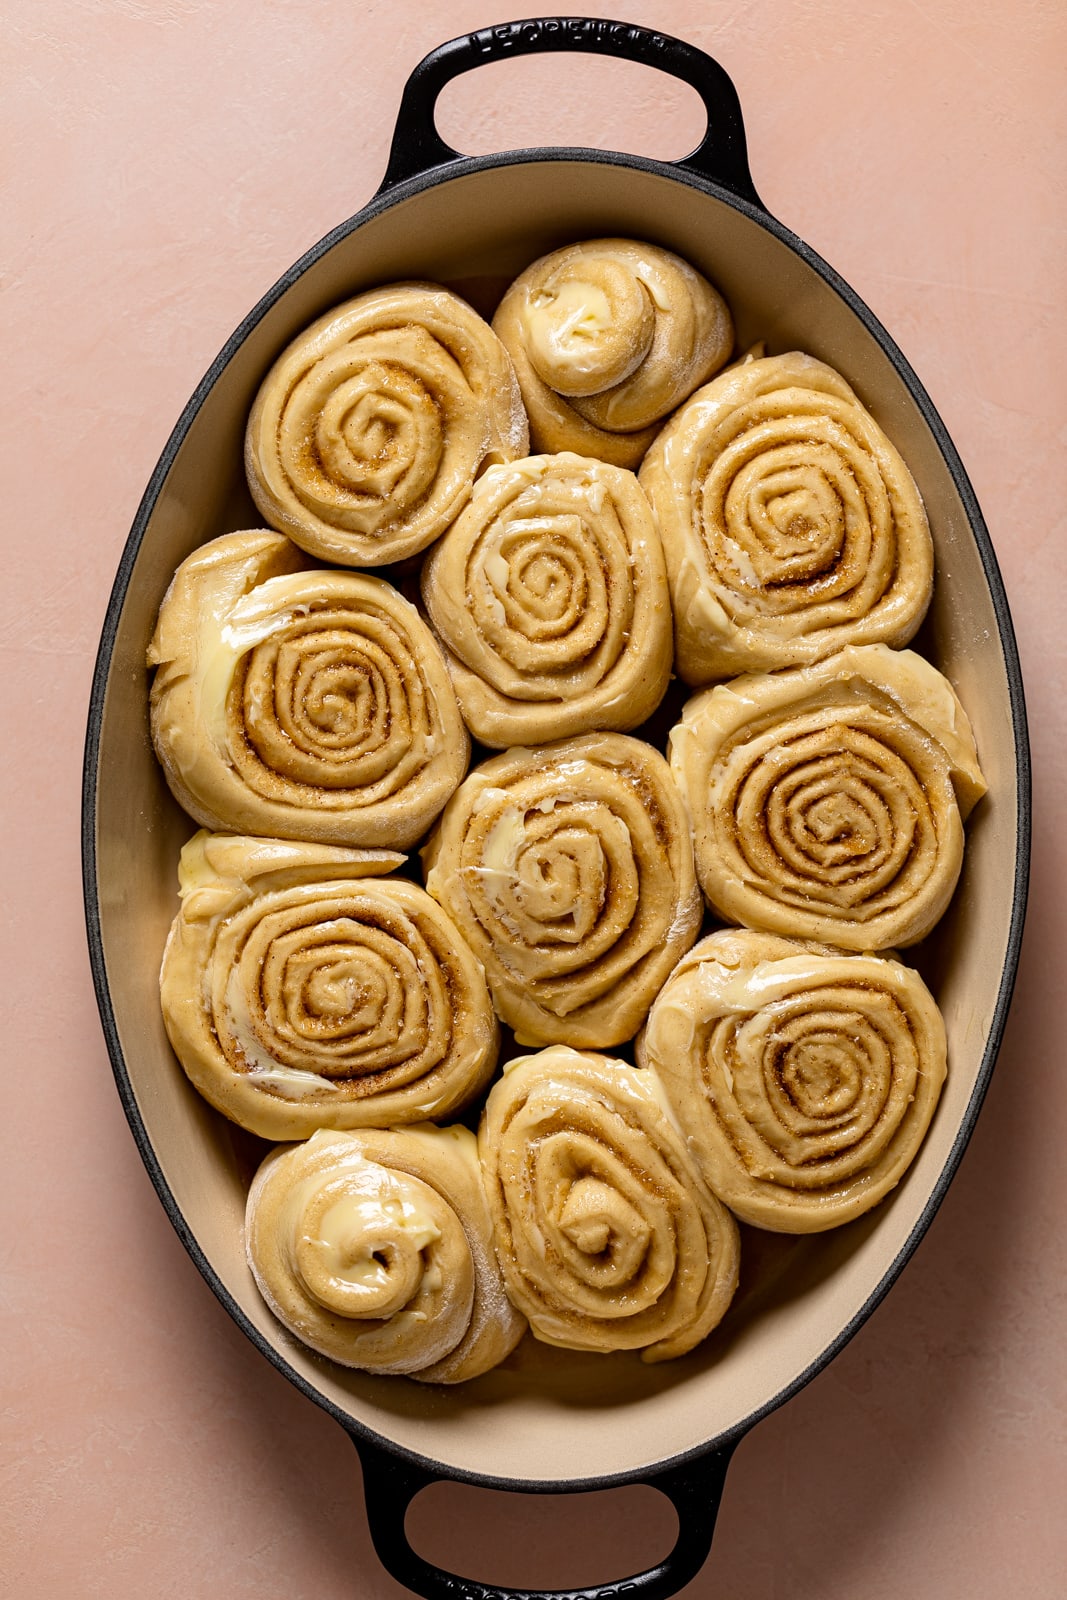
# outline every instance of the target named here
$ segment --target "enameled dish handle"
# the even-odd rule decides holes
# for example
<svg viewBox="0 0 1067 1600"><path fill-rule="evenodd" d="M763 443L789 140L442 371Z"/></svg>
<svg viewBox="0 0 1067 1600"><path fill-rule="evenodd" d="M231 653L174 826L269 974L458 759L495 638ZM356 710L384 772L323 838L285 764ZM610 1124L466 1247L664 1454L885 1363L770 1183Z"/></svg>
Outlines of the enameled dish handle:
<svg viewBox="0 0 1067 1600"><path fill-rule="evenodd" d="M521 55L579 52L610 55L654 67L689 84L700 95L707 117L707 132L698 147L686 158L668 165L694 174L730 192L735 198L764 210L749 173L744 127L738 95L728 74L713 58L683 40L633 24L584 17L547 17L494 25L446 42L427 55L413 70L402 95L387 171L379 194L437 168L464 158L438 135L434 114L438 96L452 79L481 65Z"/></svg>
<svg viewBox="0 0 1067 1600"><path fill-rule="evenodd" d="M650 1486L667 1495L676 1509L680 1529L674 1547L659 1564L642 1572L607 1582L562 1590L514 1589L463 1577L443 1570L419 1555L409 1544L404 1521L412 1500L424 1488L449 1476L445 1470L436 1473L383 1449L369 1438L351 1434L361 1459L369 1526L376 1553L389 1574L425 1600L669 1600L699 1572L708 1555L733 1443L661 1472L637 1473L629 1482Z"/></svg>

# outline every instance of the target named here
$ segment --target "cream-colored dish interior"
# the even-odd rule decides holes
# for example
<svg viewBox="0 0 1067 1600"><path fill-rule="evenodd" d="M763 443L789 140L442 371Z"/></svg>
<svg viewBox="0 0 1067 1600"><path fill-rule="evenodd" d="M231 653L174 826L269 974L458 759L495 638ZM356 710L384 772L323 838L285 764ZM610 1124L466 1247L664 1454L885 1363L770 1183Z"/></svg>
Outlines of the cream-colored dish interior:
<svg viewBox="0 0 1067 1600"><path fill-rule="evenodd" d="M818 1360L863 1307L909 1239L948 1159L974 1089L1004 969L1013 896L1017 838L1016 755L1006 669L988 585L963 506L934 439L892 363L844 303L792 250L733 209L671 179L624 166L568 160L512 164L471 173L392 206L339 241L288 290L250 333L202 404L163 486L135 564L118 628L101 727L97 827L100 914L108 980L123 1055L144 1126L178 1206L222 1285L288 1364L340 1411L408 1450L465 1472L518 1480L562 1481L631 1474L703 1445L765 1406ZM260 525L243 481L242 432L257 385L281 347L323 310L366 287L412 276L446 282L489 311L501 286L539 254L568 240L617 233L652 239L683 255L718 285L736 316L739 346L764 338L771 353L799 347L841 369L906 458L926 501L938 552L934 609L917 643L950 676L971 716L990 790L971 820L963 881L946 919L912 958L929 977L946 1016L951 1063L945 1092L923 1150L896 1193L872 1214L832 1234L791 1240L744 1231L741 1292L722 1326L697 1353L660 1366L643 1366L636 1358L569 1355L526 1341L500 1370L453 1391L344 1371L302 1349L276 1324L255 1289L241 1246L245 1193L259 1149L197 1099L169 1050L157 1003L157 973L165 935L175 911L178 851L195 826L171 801L148 738L145 652L162 595L177 564L200 543L231 529Z"/></svg>

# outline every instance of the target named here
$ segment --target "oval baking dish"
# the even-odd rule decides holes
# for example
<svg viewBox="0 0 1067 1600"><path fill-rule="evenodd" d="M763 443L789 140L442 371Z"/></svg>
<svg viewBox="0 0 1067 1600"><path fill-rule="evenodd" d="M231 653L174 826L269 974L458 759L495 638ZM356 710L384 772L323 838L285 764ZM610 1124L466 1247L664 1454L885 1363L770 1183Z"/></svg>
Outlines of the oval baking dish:
<svg viewBox="0 0 1067 1600"><path fill-rule="evenodd" d="M396 1577L422 1596L510 1594L441 1572L408 1547L403 1514L417 1489L443 1476L498 1488L556 1491L650 1482L672 1496L682 1528L674 1552L652 1571L572 1594L670 1596L694 1575L707 1555L726 1466L738 1438L830 1361L888 1291L927 1227L956 1169L977 1116L1003 1031L1019 953L1028 869L1029 773L1022 687L1008 607L982 516L953 445L921 385L884 329L840 277L762 207L749 176L738 97L721 67L688 44L624 23L553 17L493 28L446 43L415 68L403 95L387 176L377 196L294 265L234 333L186 407L147 488L122 558L104 627L90 706L84 785L84 875L91 958L104 1030L130 1127L169 1217L212 1289L261 1352L350 1432L364 1462L369 1518L378 1554ZM801 348L841 370L908 461L930 514L939 571L931 613L918 644L953 681L972 719L990 791L970 825L964 874L950 912L916 956L946 1015L950 1074L933 1126L914 1165L891 1198L860 1220L817 1238L756 1238L739 1297L723 1325L693 1354L663 1365L553 1351L551 1362L528 1340L506 1367L451 1391L347 1371L315 1356L285 1333L259 1298L245 1260L241 1230L250 1171L247 1145L192 1092L167 1043L157 1001L158 960L175 907L176 858L193 825L171 801L148 739L146 649L169 577L194 547L227 530L260 525L242 473L242 431L260 380L282 348L320 313L365 288L406 277L446 282L488 313L503 285L546 249L599 234L645 237L682 254L718 286L735 314L739 348L762 338L772 353ZM465 159L440 141L433 106L448 80L486 61L554 50L599 51L652 65L692 84L708 109L708 133L696 153L676 164L592 150L536 149Z"/></svg>

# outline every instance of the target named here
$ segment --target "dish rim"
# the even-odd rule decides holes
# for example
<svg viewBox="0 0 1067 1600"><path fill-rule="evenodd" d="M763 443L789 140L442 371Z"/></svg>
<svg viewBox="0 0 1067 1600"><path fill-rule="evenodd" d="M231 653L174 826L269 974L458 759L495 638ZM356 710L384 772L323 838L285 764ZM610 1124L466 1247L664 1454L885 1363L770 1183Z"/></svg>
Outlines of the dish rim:
<svg viewBox="0 0 1067 1600"><path fill-rule="evenodd" d="M642 1481L632 1468L573 1479L532 1480L475 1472L412 1451L342 1409L299 1373L249 1319L211 1266L169 1187L138 1107L119 1037L104 954L97 866L97 783L104 712L114 648L136 560L175 459L207 397L250 334L293 285L337 244L400 202L455 179L499 167L549 162L612 165L646 172L698 190L742 213L794 252L844 301L891 362L931 433L958 493L980 558L996 622L1012 714L1017 819L1012 908L997 996L975 1083L944 1165L910 1234L861 1307L804 1370L734 1426L648 1468L649 1473L664 1474L715 1452L728 1452L749 1430L799 1392L841 1352L889 1292L927 1231L957 1171L977 1121L1001 1045L1019 965L1028 890L1031 834L1031 767L1023 684L1016 638L999 565L974 491L947 429L913 369L880 321L842 277L801 239L758 204L678 164L615 151L553 146L461 157L394 184L384 184L364 207L326 234L283 273L229 336L183 409L149 479L122 552L106 610L90 691L82 779L82 879L90 962L101 1023L121 1102L144 1165L173 1228L210 1289L254 1347L303 1394L333 1417L358 1444L381 1449L433 1478L530 1493L565 1493L610 1488Z"/></svg>

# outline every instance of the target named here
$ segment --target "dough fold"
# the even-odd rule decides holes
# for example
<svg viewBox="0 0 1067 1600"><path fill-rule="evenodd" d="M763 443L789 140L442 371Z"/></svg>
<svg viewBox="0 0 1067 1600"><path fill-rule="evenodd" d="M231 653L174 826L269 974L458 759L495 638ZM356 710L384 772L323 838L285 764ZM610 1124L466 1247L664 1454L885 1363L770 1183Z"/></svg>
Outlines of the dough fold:
<svg viewBox="0 0 1067 1600"><path fill-rule="evenodd" d="M587 458L566 453L530 458L486 471L462 514L431 552L423 568L422 593L433 626L442 643L464 720L475 738L489 746L531 745L593 730L629 730L650 717L669 684L673 649L671 606L661 548L645 496L631 473Z"/></svg>
<svg viewBox="0 0 1067 1600"><path fill-rule="evenodd" d="M946 1039L941 1013L918 973L892 958L843 954L824 947L743 929L719 932L701 940L677 967L657 999L639 1043L638 1059L658 1074L708 1187L743 1221L774 1232L805 1233L831 1229L868 1211L896 1185L920 1149L946 1076Z"/></svg>
<svg viewBox="0 0 1067 1600"><path fill-rule="evenodd" d="M660 247L631 239L603 238L574 244L534 261L507 289L492 323L512 358L529 418L532 445L539 452L573 451L624 467L636 468L665 417L726 362L734 339L729 309L717 291L683 259Z"/></svg>
<svg viewBox="0 0 1067 1600"><path fill-rule="evenodd" d="M731 1301L738 1279L739 1235L732 1217L705 1186L673 1121L655 1076L603 1055L557 1046L510 1062L488 1098L478 1135L498 1257L510 1297L529 1321L534 1336L547 1344L590 1351L640 1350L644 1361L661 1361L687 1353L718 1324Z"/></svg>
<svg viewBox="0 0 1067 1600"><path fill-rule="evenodd" d="M265 521L321 560L347 566L376 566L397 561L426 548L460 512L482 467L528 453L527 425L516 378L506 351L487 323L462 299L440 286L419 281L387 285L351 299L317 320L280 355L259 389L246 429L245 464L251 493Z"/></svg>
<svg viewBox="0 0 1067 1600"><path fill-rule="evenodd" d="M199 822L208 828L358 846L406 849L426 831L466 772L470 745L440 648L416 610L393 586L371 575L312 569L291 541L266 529L227 534L196 550L179 568L164 599L147 661L157 669L150 694L153 743L176 799Z"/></svg>
<svg viewBox="0 0 1067 1600"><path fill-rule="evenodd" d="M442 1120L474 1099L492 1075L500 1035L481 968L447 913L419 886L401 878L380 876L403 859L386 853L200 832L183 848L179 876L182 904L165 947L160 980L163 1017L174 1051L197 1091L231 1120L268 1139L303 1138L317 1130Z"/></svg>
<svg viewBox="0 0 1067 1600"><path fill-rule="evenodd" d="M949 905L963 863L964 820L985 789L969 721L949 681L917 653L873 645L851 647L812 667L741 677L693 696L670 736L670 762L691 814L698 874L708 902L725 920L784 935L815 939L851 951L882 950L915 943L929 932Z"/></svg>
<svg viewBox="0 0 1067 1600"><path fill-rule="evenodd" d="M406 1374L422 1382L460 1383L488 1371L510 1353L525 1331L525 1322L507 1300L495 1258L475 1139L467 1128L417 1128L396 1130L320 1131L303 1144L279 1148L267 1157L253 1181L247 1202L245 1239L249 1263L261 1293L275 1315L302 1342L338 1363L376 1373Z"/></svg>
<svg viewBox="0 0 1067 1600"><path fill-rule="evenodd" d="M809 664L850 644L883 643L901 647L913 637L927 609L933 586L933 545L922 500L904 460L838 372L809 355L794 353L741 361L698 391L662 430L643 461L640 478L653 506L665 551L675 617L677 671L692 686L746 672Z"/></svg>
<svg viewBox="0 0 1067 1600"><path fill-rule="evenodd" d="M602 1048L632 1038L669 971L696 939L702 913L688 825L682 801L663 758L646 743L621 734L590 734L544 746L508 751L473 770L447 808L423 852L427 889L450 912L484 966L498 1014L523 1044L561 1043Z"/></svg>

